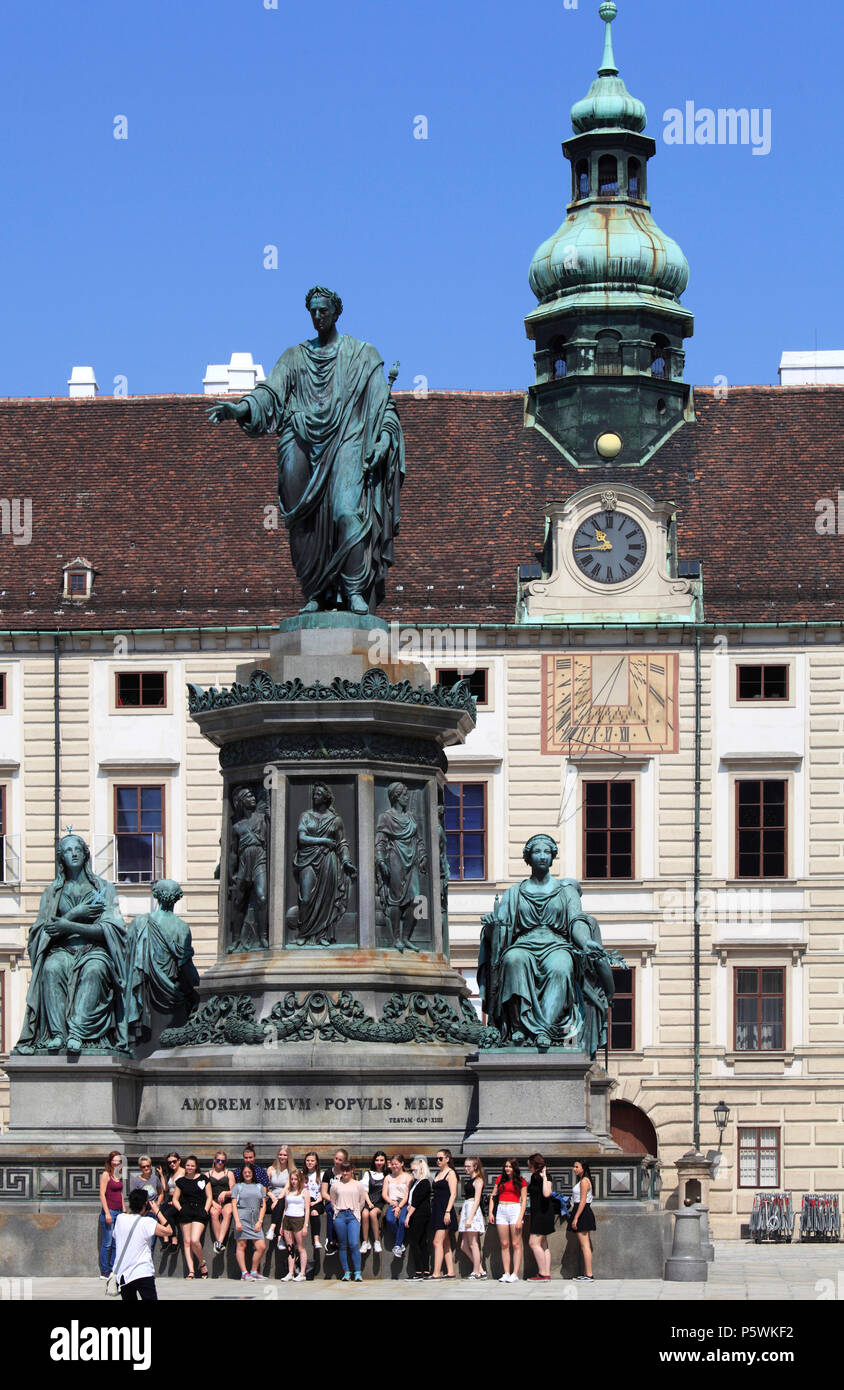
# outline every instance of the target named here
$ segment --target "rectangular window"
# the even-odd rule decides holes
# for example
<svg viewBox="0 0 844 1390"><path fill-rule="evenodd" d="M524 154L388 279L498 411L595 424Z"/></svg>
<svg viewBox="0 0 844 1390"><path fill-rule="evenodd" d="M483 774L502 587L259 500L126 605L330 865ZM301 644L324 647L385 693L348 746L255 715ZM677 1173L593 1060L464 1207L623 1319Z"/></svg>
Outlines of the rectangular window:
<svg viewBox="0 0 844 1390"><path fill-rule="evenodd" d="M486 880L486 828L487 824L486 783L477 783L448 783L444 793L444 819L450 875L452 880Z"/></svg>
<svg viewBox="0 0 844 1390"><path fill-rule="evenodd" d="M153 882L164 875L164 786L144 786L115 786L115 811L116 879L118 883L138 883Z"/></svg>
<svg viewBox="0 0 844 1390"><path fill-rule="evenodd" d="M788 665L737 665L737 700L742 701L787 701L789 697L788 682Z"/></svg>
<svg viewBox="0 0 844 1390"><path fill-rule="evenodd" d="M780 1188L780 1130L772 1127L739 1128L739 1186L743 1188Z"/></svg>
<svg viewBox="0 0 844 1390"><path fill-rule="evenodd" d="M611 968L615 989L609 1017L609 1047L611 1051L631 1051L635 1049L635 978L635 969Z"/></svg>
<svg viewBox="0 0 844 1390"><path fill-rule="evenodd" d="M735 969L735 1027L734 1045L736 1051L778 1051L784 1049L785 1023L785 970L781 968L756 968L743 967Z"/></svg>
<svg viewBox="0 0 844 1390"><path fill-rule="evenodd" d="M436 673L436 682L446 687L451 687L460 679L466 679L471 694L479 705L487 704L487 690L488 668L482 668L467 672L454 668L437 668Z"/></svg>
<svg viewBox="0 0 844 1390"><path fill-rule="evenodd" d="M634 877L634 851L633 781L611 781L602 782L585 782L583 790L583 861L585 878L600 879L629 879Z"/></svg>
<svg viewBox="0 0 844 1390"><path fill-rule="evenodd" d="M70 571L67 575L67 594L74 596L85 596L88 592L88 574L84 571Z"/></svg>
<svg viewBox="0 0 844 1390"><path fill-rule="evenodd" d="M783 878L787 876L787 781L778 779L738 780L736 786L736 878Z"/></svg>
<svg viewBox="0 0 844 1390"><path fill-rule="evenodd" d="M166 708L166 672L121 672L116 674L116 689L115 702L117 708L146 707Z"/></svg>

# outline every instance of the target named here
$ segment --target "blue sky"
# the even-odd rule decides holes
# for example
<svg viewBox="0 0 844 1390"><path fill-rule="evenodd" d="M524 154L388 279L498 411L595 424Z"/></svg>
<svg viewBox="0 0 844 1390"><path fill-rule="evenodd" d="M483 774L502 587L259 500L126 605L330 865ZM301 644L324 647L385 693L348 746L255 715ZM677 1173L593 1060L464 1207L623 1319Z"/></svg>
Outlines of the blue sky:
<svg viewBox="0 0 844 1390"><path fill-rule="evenodd" d="M570 132L569 108L586 91L600 61L603 31L594 0L515 5L504 0L293 4L286 0L215 0L71 5L47 1L6 11L1 66L4 328L0 342L0 395L63 395L72 364L94 364L102 394L123 374L130 393L199 391L206 365L247 349L268 369L284 347L310 334L303 293L315 281L338 288L346 304L341 329L375 343L387 363L401 358L400 390L424 375L432 388L521 389L532 379L531 350L521 322L534 303L526 275L533 251L564 218L569 174L559 146ZM780 0L620 0L613 38L621 75L648 109L648 132L659 144L648 185L656 222L682 245L692 268L684 303L696 313L696 335L688 345L687 378L693 382L774 382L781 349L842 348L841 193L837 169L844 6ZM699 107L770 108L772 148L764 157L743 146L665 145L663 112L689 102ZM264 246L278 246L279 269L264 269ZM414 139L414 117L427 117L428 139ZM114 119L127 117L128 139L114 140Z"/></svg>

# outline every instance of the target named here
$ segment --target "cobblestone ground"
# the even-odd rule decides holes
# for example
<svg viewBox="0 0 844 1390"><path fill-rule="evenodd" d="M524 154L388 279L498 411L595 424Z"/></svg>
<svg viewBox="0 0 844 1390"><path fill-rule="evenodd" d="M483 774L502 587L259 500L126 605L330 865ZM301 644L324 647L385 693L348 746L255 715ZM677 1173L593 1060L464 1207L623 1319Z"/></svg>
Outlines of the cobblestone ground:
<svg viewBox="0 0 844 1390"><path fill-rule="evenodd" d="M249 1284L227 1279L208 1280L160 1279L157 1286L160 1301L202 1300L303 1301L346 1299L365 1301L395 1298L402 1301L518 1299L570 1301L645 1300L707 1302L711 1300L745 1301L844 1300L844 1245L754 1245L744 1242L719 1242L707 1282L683 1284L652 1280L600 1280L600 1270L593 1284L555 1279L548 1283L502 1284L496 1281L445 1280L435 1283L369 1281L347 1285L323 1278L306 1284L280 1283L274 1280ZM39 1278L29 1281L9 1280L4 1297L44 1300L62 1299L104 1301L103 1284L98 1278L53 1279Z"/></svg>

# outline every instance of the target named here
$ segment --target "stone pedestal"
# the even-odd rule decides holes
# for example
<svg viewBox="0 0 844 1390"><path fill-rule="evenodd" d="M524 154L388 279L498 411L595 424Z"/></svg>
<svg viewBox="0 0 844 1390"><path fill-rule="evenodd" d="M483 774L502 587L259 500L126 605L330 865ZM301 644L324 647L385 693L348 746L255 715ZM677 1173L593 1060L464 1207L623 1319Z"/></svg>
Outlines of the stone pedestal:
<svg viewBox="0 0 844 1390"><path fill-rule="evenodd" d="M474 704L467 694L432 689L423 667L389 660L389 628L377 618L318 614L289 620L274 637L264 669L240 668L238 682L228 691L191 691L191 714L204 736L219 747L223 784L223 820L218 959L202 979L202 997L247 991L261 1016L283 1000L290 989L301 999L311 991L350 991L368 1013L377 1014L395 992L420 991L458 1001L467 994L462 978L449 964L441 906L438 807L446 772L445 746L462 742L474 723ZM294 866L301 818L311 809L314 786L321 781L330 788L357 875L349 881L344 911L332 928L328 948L300 934L297 922L298 887ZM416 950L398 951L378 893L376 846L380 818L390 811L389 788L399 783L406 787L421 846L411 941ZM232 829L238 795L246 787L266 808L269 824L267 922L249 939L234 923L235 864ZM372 653L387 654L381 667L372 667Z"/></svg>
<svg viewBox="0 0 844 1390"><path fill-rule="evenodd" d="M612 1083L604 1072L581 1053L550 1052L543 1054L523 1049L485 1051L467 1062L467 1068L477 1079L474 1124L470 1130L469 1147L480 1155L534 1151L565 1151L586 1158L599 1153L621 1153L609 1134L608 1097Z"/></svg>
<svg viewBox="0 0 844 1390"><path fill-rule="evenodd" d="M127 1057L106 1053L80 1055L76 1057L35 1055L30 1056L12 1055L4 1066L10 1080L10 1136L0 1144L0 1163L8 1154L7 1142L29 1149L44 1146L93 1148L104 1157L108 1150L134 1142L142 1083L139 1063Z"/></svg>

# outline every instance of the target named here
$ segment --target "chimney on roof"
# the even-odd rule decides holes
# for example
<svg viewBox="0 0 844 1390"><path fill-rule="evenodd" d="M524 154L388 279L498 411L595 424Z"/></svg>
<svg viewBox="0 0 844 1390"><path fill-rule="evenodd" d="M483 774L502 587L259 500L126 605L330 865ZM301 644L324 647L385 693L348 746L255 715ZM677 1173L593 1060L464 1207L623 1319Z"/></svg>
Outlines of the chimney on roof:
<svg viewBox="0 0 844 1390"><path fill-rule="evenodd" d="M252 390L257 383L264 380L264 372L262 364L253 363L251 352L233 352L229 364L208 364L203 382L204 394L213 395L232 393L237 394L245 394Z"/></svg>
<svg viewBox="0 0 844 1390"><path fill-rule="evenodd" d="M811 384L829 384L844 385L844 350L816 350L810 351L783 351L779 366L779 382L781 386L789 386Z"/></svg>
<svg viewBox="0 0 844 1390"><path fill-rule="evenodd" d="M93 366L73 366L68 382L69 398L94 398L97 393L98 387Z"/></svg>

